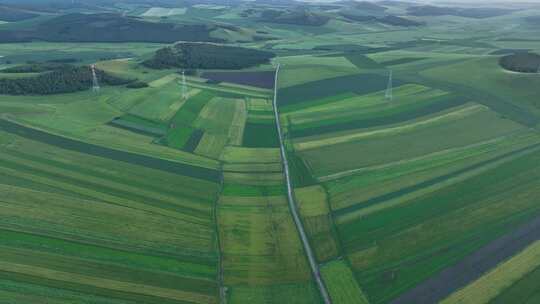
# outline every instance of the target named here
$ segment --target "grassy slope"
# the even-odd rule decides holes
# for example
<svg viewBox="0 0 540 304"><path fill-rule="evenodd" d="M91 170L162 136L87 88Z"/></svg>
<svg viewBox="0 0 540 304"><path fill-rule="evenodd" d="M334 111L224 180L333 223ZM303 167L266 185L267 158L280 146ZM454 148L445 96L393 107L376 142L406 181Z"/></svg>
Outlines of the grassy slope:
<svg viewBox="0 0 540 304"><path fill-rule="evenodd" d="M52 299L75 292L81 294L76 296L88 299L89 294L119 300L148 301L148 303L182 303L188 299L197 303L216 303L217 287L215 280L217 268L216 236L211 214L218 185L160 171L60 149L56 147L1 133L2 142L10 144L2 147L0 162L4 175L0 183L2 190L2 213L6 216L1 224L3 249L1 259L3 279L8 281L5 288L26 282L43 286L29 289L28 295L45 293ZM144 292L133 293L135 286Z"/></svg>
<svg viewBox="0 0 540 304"><path fill-rule="evenodd" d="M410 287L446 265L450 265L466 252L470 252L480 244L497 237L501 231L506 231L519 222L525 220L538 209L530 198L537 192L538 184L535 179L537 169L530 165L540 155L536 152L508 162L484 173L461 182L411 200L407 204L369 215L361 219L339 225L338 228L346 251L351 253L351 260L361 285L371 298L383 302L401 291ZM514 197L518 193L524 194L517 200L513 200L512 207L506 203L509 198Z"/></svg>
<svg viewBox="0 0 540 304"><path fill-rule="evenodd" d="M497 114L485 109L478 109L470 112L463 116L459 115L449 120L434 121L424 126L403 132L379 136L375 135L354 141L342 143L310 150L301 151L300 155L306 159L310 167L315 169L315 175L320 176L339 172L345 170L384 164L401 160L413 158L455 147L462 147L501 136L510 134L515 131L522 129L522 127L511 121L499 118ZM481 124L488 124L494 126L489 129L477 128Z"/></svg>
<svg viewBox="0 0 540 304"><path fill-rule="evenodd" d="M529 216L535 207L532 203L538 188L534 181L537 159L520 162L517 156L482 168L454 179L398 198L383 201L363 213L366 223L347 208L466 167L537 142L537 136L524 128L507 137L485 127L497 124L504 131L517 125L503 120L504 116L533 126L538 113L530 78L498 72L495 57L474 57L499 47L540 49L537 42L496 41L499 36L528 36L535 31L522 26L508 31L503 24L522 24L517 15L478 21L447 17L428 20L429 26L412 30L375 25L351 24L335 20L320 28L292 27L254 23L233 13L191 7L185 15L192 20L227 16L227 22L264 30L282 40L252 43L257 47L268 46L286 54L299 54L319 45L340 44L380 46L427 37L446 42L415 45L407 50L356 56L355 66L340 54L331 57L291 56L283 59L283 86L304 85L312 81L365 72L380 74L381 91L386 86L386 72L377 71L375 62L390 62L397 78L402 78L453 93L461 93L493 108L499 114L466 127L456 123L456 130L466 133L471 129L470 145L424 154L425 147L419 146L414 159L402 159L415 143L442 136L437 130L389 148L384 147L358 157L353 150L348 157L333 157L337 170L329 170L316 163L306 169L320 172L332 211L345 210L337 218L342 234L338 242L345 244L345 265L353 265L356 280L374 303L383 302L407 289L457 258ZM108 146L227 171L220 201L225 207L217 213L227 229L221 234L231 252L271 252L273 269L253 258L242 256L227 260L228 274L224 281L272 281L268 284L235 283L231 285L228 296L231 303L313 303L318 301L316 288L306 279L291 278L308 272L301 266L295 275L278 270L273 277L269 273L292 262L282 255L298 248L283 207L283 188L275 177L280 170L279 157L275 149L242 149L245 119L265 119L247 112L257 103L258 110L268 110L263 103L242 100L247 96L265 99L269 93L230 86L224 87L190 81L191 86L235 99L234 108L209 102L195 122L197 129L209 125L195 152L202 157L153 144L150 137L103 125L108 120L151 98L167 85L164 76L175 71L145 72L126 62L108 61L102 65L118 74L131 75L152 83L148 91L102 89L103 98L84 93L56 96L50 99L1 97L0 110L48 130ZM172 225L183 233L183 221L188 219L207 223L210 203L201 203L216 185L125 164L60 150L36 148L42 144L27 144L2 133L0 144L4 148L25 150L2 154L5 176L0 177L0 184L35 190L37 198L54 198L58 204L69 197L68 211L92 201L92 210L80 215L82 225L98 204L108 205L112 202L137 207L126 211L126 219L138 212L153 212L148 218L174 216ZM114 283L104 290L80 281L86 278L71 276L80 282L58 281L36 279L13 265L28 248L38 243L52 242L50 247L34 249L36 256L24 262L34 263L34 271L39 272L39 263L58 266L51 255L68 255L77 275L85 269L71 252L84 252L93 264L113 263L123 271L97 274L124 280L127 269L138 268L144 280L131 283L178 287L197 293L216 293L216 257L201 261L193 258L147 254L153 244L163 251L161 240L150 240L147 249L99 248L91 244L39 235L47 240L31 238L19 232L12 238L4 238L8 247L20 246L4 253L5 266L20 272L7 279L2 271L0 299L29 303L55 303L89 301L88 291L92 301L102 303L129 303L143 298L111 289L126 288ZM54 44L37 42L30 44L5 44L0 47L0 54L17 62L62 58L71 54L89 64L104 56L143 56L162 46L141 44ZM355 78L337 93L350 95L336 98L332 82L320 82L315 85L329 84L320 91L308 84L296 92L306 100L282 107L282 111L292 112L327 103L320 98L326 96L333 101L355 97L360 78ZM496 298L497 303L536 301L538 271L534 271ZM322 214L321 196L308 192L299 194L312 209L304 209L304 214ZM363 150L364 146L350 146L350 135L362 134L357 129L318 138L325 141L336 136L345 141L339 148ZM132 239L108 240L117 231L88 236L89 228L75 236L119 242L124 248ZM154 117L167 116L166 106L183 106L171 100L154 109L152 101L146 109ZM372 239L357 231L368 231L392 218L401 230L385 223ZM54 216L37 207L26 214L18 212L16 216ZM143 226L138 221L130 226L134 235L144 234ZM205 241L188 238L182 245L200 247ZM110 206L117 209L111 222L116 222L128 207ZM449 134L454 146L470 134ZM427 214L435 207L448 210L429 220ZM152 229L161 230L160 223L142 221ZM224 112L223 121L211 113L213 108ZM376 165L365 168L347 163L351 161ZM163 298L147 298L144 302L167 303ZM370 92L372 85L362 83L361 94ZM477 193L466 187L468 182L483 189ZM462 197L462 191L471 192L463 201L445 198ZM225 129L234 111L227 143ZM328 109L325 118L330 123L335 112ZM179 212L169 210L171 202L183 210ZM474 134L490 134L489 139L475 138ZM318 114L305 114L312 121L318 121ZM26 149L35 149L37 154L29 158ZM384 139L393 145L398 135ZM502 219L510 219L502 226L493 225ZM381 153L392 150L390 161ZM518 180L514 182L503 178L504 173ZM68 161L61 163L65 154L71 155ZM171 97L177 96L171 83ZM219 121L219 126L213 127L210 121ZM513 209L504 203L512 199ZM29 203L15 196L16 202ZM460 39L448 44L445 39Z"/></svg>

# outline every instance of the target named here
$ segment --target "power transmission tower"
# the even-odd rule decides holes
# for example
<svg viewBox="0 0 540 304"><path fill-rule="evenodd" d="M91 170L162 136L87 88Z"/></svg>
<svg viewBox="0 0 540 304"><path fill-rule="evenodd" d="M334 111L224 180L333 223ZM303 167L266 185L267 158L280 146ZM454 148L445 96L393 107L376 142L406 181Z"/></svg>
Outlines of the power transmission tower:
<svg viewBox="0 0 540 304"><path fill-rule="evenodd" d="M97 93L98 91L99 93L100 88L97 77L95 68L95 64L92 64L91 67L92 75L93 79L93 83L92 90Z"/></svg>
<svg viewBox="0 0 540 304"><path fill-rule="evenodd" d="M393 99L393 72L391 69L389 73L389 78L387 87L386 91L385 96L386 99L392 101Z"/></svg>
<svg viewBox="0 0 540 304"><path fill-rule="evenodd" d="M185 73L186 72L182 71L182 97L185 101L187 98L187 87L186 82Z"/></svg>

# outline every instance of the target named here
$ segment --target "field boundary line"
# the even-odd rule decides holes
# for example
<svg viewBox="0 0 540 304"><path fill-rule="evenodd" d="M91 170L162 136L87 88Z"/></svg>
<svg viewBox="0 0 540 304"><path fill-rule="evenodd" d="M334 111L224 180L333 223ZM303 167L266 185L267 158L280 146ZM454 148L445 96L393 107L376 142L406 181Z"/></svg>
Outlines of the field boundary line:
<svg viewBox="0 0 540 304"><path fill-rule="evenodd" d="M438 176L410 186L377 196L335 211L333 215L339 218L347 215L352 216L351 213L357 213L356 217L365 215L380 211L380 204L386 202L390 202L390 206L382 206L383 210L401 203L397 203L392 200L416 193L423 193L421 192L428 189L444 183L452 183L453 181L462 177L470 177L474 176L479 172L485 172L494 168L514 158L538 151L540 147L540 142L532 145L521 148L471 165L443 175Z"/></svg>
<svg viewBox="0 0 540 304"><path fill-rule="evenodd" d="M219 211L221 198L224 186L223 163L220 163L220 171L219 190L216 195L216 200L213 209L213 219L215 224L216 238L218 253L218 264L217 283L219 292L218 293L218 298L219 304L227 304L227 288L224 284L224 278L223 255L222 246L220 234L219 215Z"/></svg>
<svg viewBox="0 0 540 304"><path fill-rule="evenodd" d="M111 148L98 143L93 143L47 131L31 126L27 126L18 122L0 116L0 130L6 132L31 140L36 141L63 149L97 157L119 161L152 169L163 171L188 177L216 182L219 180L219 173L217 169L198 165L187 162L181 162L173 160L125 150L122 150L115 147Z"/></svg>
<svg viewBox="0 0 540 304"><path fill-rule="evenodd" d="M505 290L535 270L540 264L540 241L536 241L520 252L501 263L475 281L451 294L447 298L440 302L440 304L477 303L489 303Z"/></svg>
<svg viewBox="0 0 540 304"><path fill-rule="evenodd" d="M312 271L313 276L316 282L322 298L325 304L332 304L329 294L321 276L319 266L316 261L306 233L298 213L298 208L294 198L292 182L290 177L289 168L280 121L279 113L277 105L278 77L280 67L279 62L275 70L273 108L280 145L280 150L287 189L287 195L289 206L293 219L298 231L305 251Z"/></svg>
<svg viewBox="0 0 540 304"><path fill-rule="evenodd" d="M536 211L535 217L529 220L523 224L509 231L470 253L455 264L448 266L419 284L398 296L388 303L392 304L425 303L439 303L455 292L459 291L495 269L503 263L520 253L532 244L540 239L540 217Z"/></svg>
<svg viewBox="0 0 540 304"><path fill-rule="evenodd" d="M317 181L325 182L361 173L386 169L395 166L428 159L433 157L442 156L446 154L453 153L463 152L471 148L480 147L500 143L505 140L520 136L522 133L518 131L507 135L505 135L484 141L460 147L455 147L442 150L416 157L386 163L378 165L366 166L357 168L317 177Z"/></svg>

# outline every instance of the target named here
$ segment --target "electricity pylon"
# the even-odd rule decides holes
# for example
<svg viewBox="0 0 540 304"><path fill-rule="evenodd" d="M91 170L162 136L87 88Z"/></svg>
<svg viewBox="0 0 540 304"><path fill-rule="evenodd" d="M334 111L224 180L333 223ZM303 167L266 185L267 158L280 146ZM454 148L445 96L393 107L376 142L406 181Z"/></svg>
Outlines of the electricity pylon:
<svg viewBox="0 0 540 304"><path fill-rule="evenodd" d="M182 71L182 99L186 100L187 98L187 87L186 82L185 73L186 72Z"/></svg>
<svg viewBox="0 0 540 304"><path fill-rule="evenodd" d="M391 69L389 72L389 75L387 87L385 94L385 98L388 100L393 100L393 72Z"/></svg>
<svg viewBox="0 0 540 304"><path fill-rule="evenodd" d="M92 64L91 66L91 70L93 79L93 83L92 90L97 93L98 91L99 93L100 88L97 77L95 68L95 64Z"/></svg>
<svg viewBox="0 0 540 304"><path fill-rule="evenodd" d="M389 73L389 78L387 87L386 91L385 96L386 99L392 101L393 99L393 72L391 69Z"/></svg>

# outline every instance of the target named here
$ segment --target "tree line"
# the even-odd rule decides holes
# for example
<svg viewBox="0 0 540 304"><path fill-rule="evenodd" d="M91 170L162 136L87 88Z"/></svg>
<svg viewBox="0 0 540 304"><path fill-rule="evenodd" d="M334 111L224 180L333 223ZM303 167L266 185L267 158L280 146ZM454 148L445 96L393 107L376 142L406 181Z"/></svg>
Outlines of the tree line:
<svg viewBox="0 0 540 304"><path fill-rule="evenodd" d="M9 78L0 79L0 94L7 95L47 95L52 94L67 93L86 90L90 89L93 85L93 78L91 69L87 66L74 66L64 65L63 67L55 69L51 71L45 72L37 76L18 78L13 79ZM105 85L123 85L133 82L133 80L121 78L108 74L100 70L96 70L96 75L100 84Z"/></svg>
<svg viewBox="0 0 540 304"><path fill-rule="evenodd" d="M528 73L536 73L540 72L540 55L532 53L518 53L516 54L508 55L501 58L499 62L502 67L508 70L517 72Z"/></svg>
<svg viewBox="0 0 540 304"><path fill-rule="evenodd" d="M246 48L204 43L179 43L171 47L159 49L151 59L143 62L144 66L157 69L175 68L198 69L240 69L266 63L275 55L269 52Z"/></svg>

